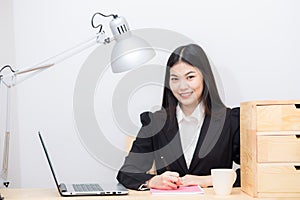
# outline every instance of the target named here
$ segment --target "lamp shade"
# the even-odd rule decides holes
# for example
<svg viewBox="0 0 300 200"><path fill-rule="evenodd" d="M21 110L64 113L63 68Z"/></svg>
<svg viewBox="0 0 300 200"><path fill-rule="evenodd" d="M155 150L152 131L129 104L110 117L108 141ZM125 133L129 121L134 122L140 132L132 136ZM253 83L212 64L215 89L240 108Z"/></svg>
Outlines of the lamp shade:
<svg viewBox="0 0 300 200"><path fill-rule="evenodd" d="M141 38L137 36L132 35L129 31L128 33L124 34L123 37L118 39L112 51L111 58L111 66L112 70L114 73L118 73L126 71L137 67L145 63L151 59L155 56L155 52L151 46L144 40Z"/></svg>
<svg viewBox="0 0 300 200"><path fill-rule="evenodd" d="M118 73L126 71L137 67L145 63L151 59L155 56L155 51L146 41L139 37L132 34L129 28L127 21L123 17L115 16L113 20L110 23L110 27L113 34L116 40L116 44L113 48L111 55L111 68L114 73Z"/></svg>

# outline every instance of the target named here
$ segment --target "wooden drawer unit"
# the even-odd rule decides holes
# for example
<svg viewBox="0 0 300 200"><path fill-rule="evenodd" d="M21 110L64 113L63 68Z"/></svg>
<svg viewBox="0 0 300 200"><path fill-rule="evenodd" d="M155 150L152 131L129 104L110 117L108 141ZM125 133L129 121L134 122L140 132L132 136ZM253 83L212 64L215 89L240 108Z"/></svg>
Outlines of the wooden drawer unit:
<svg viewBox="0 0 300 200"><path fill-rule="evenodd" d="M252 196L257 197L300 197L300 100L295 101L259 101L245 102L241 103L241 116L240 120L241 140L241 187L243 191Z"/></svg>

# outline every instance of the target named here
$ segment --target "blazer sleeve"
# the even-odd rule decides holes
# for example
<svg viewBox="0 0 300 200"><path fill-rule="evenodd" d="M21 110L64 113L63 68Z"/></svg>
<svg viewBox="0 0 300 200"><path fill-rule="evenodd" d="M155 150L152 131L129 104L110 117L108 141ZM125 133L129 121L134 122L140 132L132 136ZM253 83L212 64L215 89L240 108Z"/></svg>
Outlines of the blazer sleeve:
<svg viewBox="0 0 300 200"><path fill-rule="evenodd" d="M233 145L232 156L235 163L240 164L240 108L236 107L238 108L233 108L231 112L231 130L233 137Z"/></svg>
<svg viewBox="0 0 300 200"><path fill-rule="evenodd" d="M135 140L129 153L126 157L123 165L120 169L117 175L117 180L126 187L130 189L134 189L136 190L143 184L154 176L146 173L152 168L154 158L152 140L153 134L151 134L151 117L152 113L146 112L141 114L140 118L141 120L142 126Z"/></svg>

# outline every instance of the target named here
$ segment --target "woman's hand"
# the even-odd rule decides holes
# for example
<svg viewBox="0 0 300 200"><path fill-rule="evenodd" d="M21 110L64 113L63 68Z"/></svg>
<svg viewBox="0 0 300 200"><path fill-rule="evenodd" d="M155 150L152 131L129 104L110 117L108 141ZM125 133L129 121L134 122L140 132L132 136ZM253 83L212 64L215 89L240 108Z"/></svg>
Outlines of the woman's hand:
<svg viewBox="0 0 300 200"><path fill-rule="evenodd" d="M182 185L181 181L180 180L179 173L175 172L167 171L160 175L157 175L151 178L148 182L148 186L149 188L164 189L176 189L180 186L178 185Z"/></svg>
<svg viewBox="0 0 300 200"><path fill-rule="evenodd" d="M186 174L188 175L183 176L180 181L183 186L198 185L199 185L204 188L211 186L212 186L212 179L210 175L206 176L202 176L192 175Z"/></svg>

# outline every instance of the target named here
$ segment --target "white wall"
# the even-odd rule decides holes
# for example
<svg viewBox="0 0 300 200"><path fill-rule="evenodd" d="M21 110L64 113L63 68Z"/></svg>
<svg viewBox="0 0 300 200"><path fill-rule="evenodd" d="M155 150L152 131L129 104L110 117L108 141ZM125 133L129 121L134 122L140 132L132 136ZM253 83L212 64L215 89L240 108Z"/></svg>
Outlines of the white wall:
<svg viewBox="0 0 300 200"><path fill-rule="evenodd" d="M114 0L106 1L86 0L70 1L46 0L42 1L34 0L13 0L13 17L6 19L15 24L10 35L15 35L15 59L8 59L17 68L28 67L77 44L94 35L96 31L91 28L90 22L92 15L96 12L102 12L106 14L115 13L126 17L132 29L149 28L157 28L168 29L182 34L190 38L203 47L213 62L221 78L225 96L225 103L229 106L238 106L241 101L264 99L300 99L300 93L298 77L300 70L299 64L300 48L300 15L298 11L300 7L300 2L296 0L226 0L174 1L168 0L162 1ZM109 167L100 162L91 155L80 141L73 114L73 98L74 86L81 67L93 49L90 49L24 81L14 87L12 117L11 116L12 135L9 179L12 187L55 187L37 136L39 130L43 133L59 179L67 182L111 179L115 179L116 170ZM138 91L139 96L133 98L144 100L147 103L135 102L127 106L145 109L144 103L147 106L160 102L160 97L155 89L152 95L144 96L146 92ZM114 145L122 149L124 145L124 136L114 123L108 123L105 131L108 136L116 141ZM11 48L9 43L2 43L8 36L1 35L1 54L6 47ZM101 111L101 116L112 118L108 104L105 112ZM105 95L113 89L107 82L102 97L109 98ZM110 34L109 28L105 24L106 33ZM104 24L108 23L109 19L103 19ZM5 123L1 115L1 126ZM6 7L0 7L1 14ZM112 87L115 80L111 79ZM134 123L138 124L137 116ZM148 96L158 96L153 99ZM1 154L3 147L1 142ZM98 147L101 148L101 140ZM1 92L1 103L3 97ZM119 165L124 161L120 160Z"/></svg>

